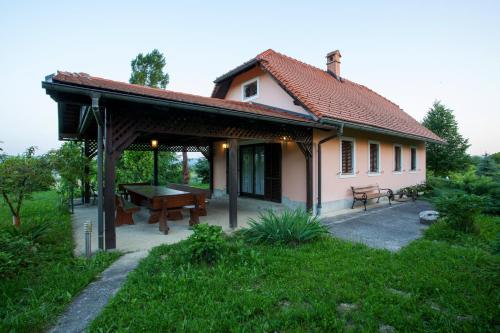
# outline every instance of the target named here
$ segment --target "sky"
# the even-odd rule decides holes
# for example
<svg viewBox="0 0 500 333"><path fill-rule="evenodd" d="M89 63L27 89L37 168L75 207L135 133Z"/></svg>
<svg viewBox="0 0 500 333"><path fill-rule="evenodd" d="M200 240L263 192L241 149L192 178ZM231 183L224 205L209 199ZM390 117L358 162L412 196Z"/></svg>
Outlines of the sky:
<svg viewBox="0 0 500 333"><path fill-rule="evenodd" d="M0 2L0 102L0 146L8 154L22 153L28 146L36 145L41 153L60 145L57 136L57 106L40 86L44 77L59 70L82 72L115 80L128 81L130 74L130 61L140 52L146 53L157 47L165 55L171 82L166 89L209 96L215 78L270 48L320 68L325 68L325 54L338 48L342 55L341 76L365 85L397 104L420 122L435 100L439 100L454 111L462 135L470 140L470 154L494 153L500 150L500 1L258 1L121 1L4 1Z"/></svg>

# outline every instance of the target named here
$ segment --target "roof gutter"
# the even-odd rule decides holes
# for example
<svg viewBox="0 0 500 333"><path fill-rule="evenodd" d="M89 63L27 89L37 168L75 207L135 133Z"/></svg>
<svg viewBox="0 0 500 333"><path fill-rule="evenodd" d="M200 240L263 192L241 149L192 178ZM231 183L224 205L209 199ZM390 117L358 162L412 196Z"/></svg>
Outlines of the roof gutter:
<svg viewBox="0 0 500 333"><path fill-rule="evenodd" d="M257 115L243 111L239 111L218 107L209 106L185 102L176 101L138 95L110 91L97 88L85 87L75 85L59 83L47 81L42 81L42 88L49 90L54 90L63 92L74 93L91 96L99 95L102 98L111 98L131 102L157 105L182 109L193 110L203 112L241 117L251 119L265 120L277 123L281 123L318 128L331 129L328 124L321 124L317 122L302 122L302 121L263 115Z"/></svg>
<svg viewBox="0 0 500 333"><path fill-rule="evenodd" d="M335 120L328 118L322 118L319 122L326 125L340 126L344 126L348 128L366 130L383 134L396 136L411 139L433 143L442 144L447 144L444 142L420 136L390 130L368 125L364 125L356 123L337 120Z"/></svg>

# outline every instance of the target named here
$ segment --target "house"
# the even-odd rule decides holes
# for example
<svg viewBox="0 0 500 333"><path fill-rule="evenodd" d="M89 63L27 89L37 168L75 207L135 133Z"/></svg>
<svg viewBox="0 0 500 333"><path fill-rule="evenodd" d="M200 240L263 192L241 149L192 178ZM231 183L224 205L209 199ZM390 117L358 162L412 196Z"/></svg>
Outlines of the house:
<svg viewBox="0 0 500 333"><path fill-rule="evenodd" d="M403 111L400 107L366 87L353 82L341 76L339 50L326 54L326 69L319 69L269 49L247 62L216 79L212 97L249 103L271 107L286 114L291 114L320 123L336 126L336 130L313 129L313 188L315 207L322 207L322 212L350 207L352 202L351 186L362 186L377 183L381 186L395 190L423 182L426 176L426 142L444 142L440 138ZM249 140L240 142L239 194L281 202L290 207L306 207L306 172L299 146L285 139L280 143L266 143ZM226 194L226 155L222 149L217 149L215 157L214 195ZM321 164L317 161L321 149Z"/></svg>
<svg viewBox="0 0 500 333"><path fill-rule="evenodd" d="M242 196L279 202L289 207L302 207L318 213L349 207L352 201L351 187L377 183L382 187L396 189L422 182L425 178L425 142L444 143L442 139L424 127L395 104L367 88L342 77L340 70L340 51L328 53L326 68L321 70L269 49L256 57L216 79L211 98L136 85L97 77L84 73L60 72L47 76L41 85L58 106L58 139L83 141L85 155L90 158L98 156L98 223L99 249L116 248L115 217L115 166L123 150L154 150L153 185L157 184L157 151L199 151L208 158L210 165L210 193L215 197L228 197L229 224L232 229L237 226L237 197ZM88 201L90 185L86 184L85 197Z"/></svg>

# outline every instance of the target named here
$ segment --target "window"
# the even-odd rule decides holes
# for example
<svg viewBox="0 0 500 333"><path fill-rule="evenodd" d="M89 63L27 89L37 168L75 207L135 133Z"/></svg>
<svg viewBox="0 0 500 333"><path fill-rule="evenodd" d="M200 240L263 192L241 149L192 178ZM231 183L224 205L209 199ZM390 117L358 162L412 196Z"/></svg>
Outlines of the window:
<svg viewBox="0 0 500 333"><path fill-rule="evenodd" d="M355 148L354 144L354 140L352 139L343 138L341 141L341 175L354 175L355 161L355 154L354 150Z"/></svg>
<svg viewBox="0 0 500 333"><path fill-rule="evenodd" d="M253 99L258 97L259 83L259 82L258 78L245 82L242 86L242 100L245 101Z"/></svg>
<svg viewBox="0 0 500 333"><path fill-rule="evenodd" d="M394 148L394 171L397 172L401 172L402 170L402 146L400 145L395 145Z"/></svg>
<svg viewBox="0 0 500 333"><path fill-rule="evenodd" d="M410 150L411 154L410 155L411 160L410 161L410 170L412 171L416 171L417 169L417 148L415 147L411 147Z"/></svg>
<svg viewBox="0 0 500 333"><path fill-rule="evenodd" d="M380 147L379 143L373 142L369 142L369 173L374 174L376 174L380 172Z"/></svg>

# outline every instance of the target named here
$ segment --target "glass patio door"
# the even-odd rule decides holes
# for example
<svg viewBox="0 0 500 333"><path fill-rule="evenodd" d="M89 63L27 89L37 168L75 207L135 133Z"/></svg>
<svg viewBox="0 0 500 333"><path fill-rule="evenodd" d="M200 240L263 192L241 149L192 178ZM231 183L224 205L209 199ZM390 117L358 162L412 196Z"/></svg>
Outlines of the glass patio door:
<svg viewBox="0 0 500 333"><path fill-rule="evenodd" d="M242 194L257 196L264 196L265 176L265 150L263 145L252 145L250 146L242 146L240 151L241 161L241 166L240 170L241 174L240 179L240 190Z"/></svg>

